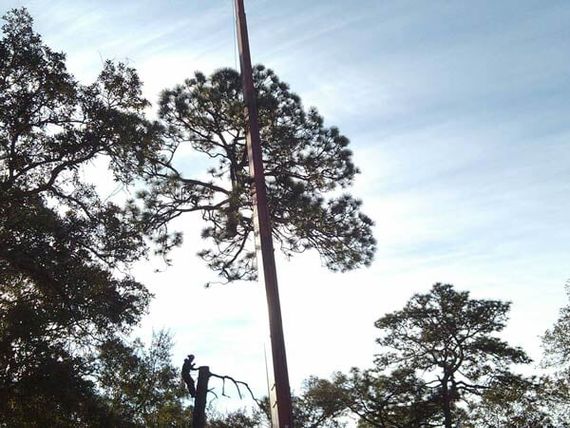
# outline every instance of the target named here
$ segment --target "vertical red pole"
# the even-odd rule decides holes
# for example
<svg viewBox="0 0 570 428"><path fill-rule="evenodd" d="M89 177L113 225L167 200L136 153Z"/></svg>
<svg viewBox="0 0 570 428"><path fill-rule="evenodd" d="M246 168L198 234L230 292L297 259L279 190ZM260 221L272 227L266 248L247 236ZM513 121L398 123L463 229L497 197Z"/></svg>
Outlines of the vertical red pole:
<svg viewBox="0 0 570 428"><path fill-rule="evenodd" d="M262 158L262 154L256 103L256 96L253 83L252 70L245 13L243 0L235 0L237 19L237 26L238 40L245 106L244 113L247 125L247 145L250 174L253 182L252 187L252 197L258 264L258 273L259 279L264 281L265 285L268 308L271 350L273 370L268 371L274 377L270 381L270 399L273 428L292 428L292 408L281 314L275 261Z"/></svg>

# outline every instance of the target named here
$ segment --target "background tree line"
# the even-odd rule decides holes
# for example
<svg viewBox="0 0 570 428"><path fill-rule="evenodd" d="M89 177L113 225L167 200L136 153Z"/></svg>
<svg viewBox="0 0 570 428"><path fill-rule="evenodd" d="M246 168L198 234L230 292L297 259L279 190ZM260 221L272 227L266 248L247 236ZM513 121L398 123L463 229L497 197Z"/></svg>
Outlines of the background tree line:
<svg viewBox="0 0 570 428"><path fill-rule="evenodd" d="M506 325L510 304L495 300L471 299L468 292L457 291L450 284L435 284L428 293L414 295L401 310L383 316L374 325L380 330L377 342L380 346L372 367L367 369L353 368L347 373L335 372L330 379L311 377L305 381L299 395L294 398L294 420L298 427L342 427L355 420L360 428L424 428L431 427L498 428L557 428L570 426L570 283L567 287L569 303L561 309L559 318L543 337L543 355L541 375L524 376L515 369L517 365L526 366L532 362L522 349L511 346L497 335ZM246 425L225 425L217 418L212 426L266 426L268 422L258 410ZM229 421L238 416L247 417L247 413L227 415Z"/></svg>
<svg viewBox="0 0 570 428"><path fill-rule="evenodd" d="M205 225L201 236L206 247L198 255L225 281L255 278L251 212L239 72L224 68L207 77L200 73L161 95L157 120L145 117L149 103L143 96L137 71L123 64L107 61L94 84L80 84L65 68L65 55L50 49L33 29L33 20L24 8L6 13L0 49L0 426L189 426L190 407L170 355L172 342L167 333L157 333L148 347L127 338L147 310L151 296L146 287L127 273L129 266L153 253L167 257L170 249L182 243L182 236L168 227L172 219L194 212ZM568 426L569 396L570 310L565 307L557 324L545 334L546 362L552 369L550 376L522 377L510 366L531 362L522 349L511 346L496 335L505 325L510 304L491 300L476 300L448 285L436 284L429 293L414 295L402 310L384 316L377 321L379 350L372 368L334 374L330 380L310 377L294 400L296 425L304 427L341 427L346 416L356 417L361 427L499 426ZM267 173L269 198L276 242L285 255L316 249L329 269L342 271L370 264L376 247L370 218L361 212L361 201L345 192L359 172L353 162L348 139L334 127L326 128L316 109L304 109L298 96L270 70L258 65L254 74ZM83 173L86 165L104 158L115 180L137 191L135 197L121 203L102 198ZM211 427L244 427L265 424L264 404L246 411L210 416ZM177 153L183 145L208 159L207 180L188 175L177 167Z"/></svg>

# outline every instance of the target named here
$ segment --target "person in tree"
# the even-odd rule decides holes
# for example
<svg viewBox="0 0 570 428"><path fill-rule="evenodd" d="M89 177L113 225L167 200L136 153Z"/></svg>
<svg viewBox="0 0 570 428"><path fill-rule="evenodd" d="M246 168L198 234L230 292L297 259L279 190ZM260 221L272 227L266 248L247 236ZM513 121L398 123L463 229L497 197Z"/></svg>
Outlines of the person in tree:
<svg viewBox="0 0 570 428"><path fill-rule="evenodd" d="M194 369L195 362L193 363L194 358L195 358L193 354L189 354L184 361L182 368L181 373L182 378L187 387L188 391L193 399L196 392L195 388L195 384L191 376L190 371Z"/></svg>

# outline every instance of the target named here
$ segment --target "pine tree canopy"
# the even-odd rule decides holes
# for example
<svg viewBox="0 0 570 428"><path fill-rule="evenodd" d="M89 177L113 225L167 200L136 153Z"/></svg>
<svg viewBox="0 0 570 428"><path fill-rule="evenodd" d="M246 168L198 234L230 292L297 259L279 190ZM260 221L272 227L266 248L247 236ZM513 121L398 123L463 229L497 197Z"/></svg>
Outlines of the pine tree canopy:
<svg viewBox="0 0 570 428"><path fill-rule="evenodd" d="M199 211L206 223L201 236L213 244L199 254L224 280L253 279L256 275L252 239L253 225L243 101L240 74L233 69L220 69L208 77L199 72L179 86L163 92L160 99L159 122L163 128L164 150L152 166L146 170L150 189L139 193L156 222L163 224L186 212ZM358 171L353 162L348 139L334 127L328 128L323 125L323 119L314 108L305 111L298 96L270 70L260 65L254 68L263 156L273 234L280 248L287 256L310 249L317 249L328 269L342 271L370 265L376 246L372 231L372 221L360 211L361 202L343 191L351 185ZM202 167L192 176L177 166L177 153L181 151L201 155L201 160L192 161Z"/></svg>

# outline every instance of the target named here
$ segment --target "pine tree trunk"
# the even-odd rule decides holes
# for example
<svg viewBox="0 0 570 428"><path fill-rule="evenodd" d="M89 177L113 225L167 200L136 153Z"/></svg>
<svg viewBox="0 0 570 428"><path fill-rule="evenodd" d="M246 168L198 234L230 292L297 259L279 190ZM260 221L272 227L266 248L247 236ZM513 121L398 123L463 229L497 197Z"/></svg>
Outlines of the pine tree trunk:
<svg viewBox="0 0 570 428"><path fill-rule="evenodd" d="M448 377L449 376L445 375L442 381L442 394L444 417L444 424L445 428L452 428L451 398L449 393L448 384Z"/></svg>

